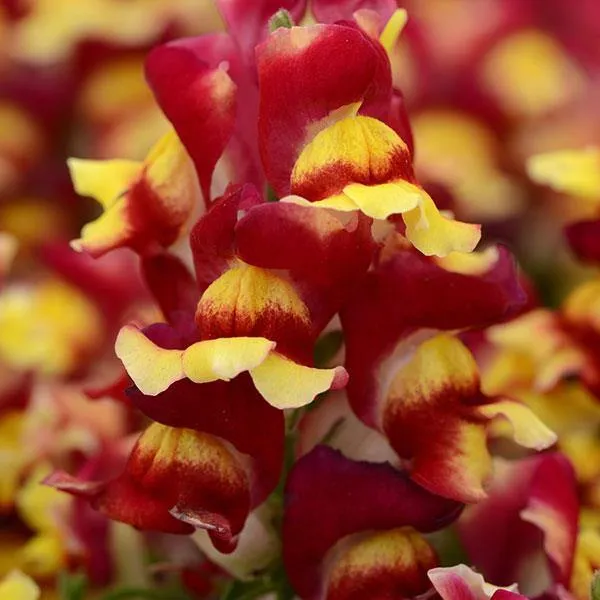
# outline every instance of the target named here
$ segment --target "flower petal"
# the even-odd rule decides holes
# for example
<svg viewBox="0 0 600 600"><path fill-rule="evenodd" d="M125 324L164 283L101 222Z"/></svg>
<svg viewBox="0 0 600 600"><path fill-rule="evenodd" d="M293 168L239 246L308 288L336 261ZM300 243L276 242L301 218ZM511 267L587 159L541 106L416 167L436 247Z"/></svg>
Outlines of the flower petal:
<svg viewBox="0 0 600 600"><path fill-rule="evenodd" d="M143 254L154 251L160 246L167 247L176 241L186 220L190 217L197 199L197 177L190 159L174 131L170 130L154 145L141 165L127 161L84 161L71 159L69 163L76 189L95 198L102 204L104 211L100 217L82 228L81 238L70 243L77 250L84 250L97 257L118 247L128 246Z"/></svg>
<svg viewBox="0 0 600 600"><path fill-rule="evenodd" d="M556 434L552 431L525 405L511 400L501 400L490 404L486 404L481 406L477 409L479 413L490 419L501 417L508 420L513 430L514 441L524 447L539 450L545 449L551 446L556 442L557 438Z"/></svg>
<svg viewBox="0 0 600 600"><path fill-rule="evenodd" d="M228 382L220 381L203 384L195 384L187 379L175 383L157 396L145 396L135 390L128 392L132 402L149 418L172 427L185 427L225 439L239 451L249 457L254 475L252 479L252 504L256 505L264 500L278 483L283 462L284 442L284 413L264 401L255 388L249 375L245 373Z"/></svg>
<svg viewBox="0 0 600 600"><path fill-rule="evenodd" d="M330 389L338 389L345 386L348 378L346 371L341 367L330 369L320 369L308 367L294 362L273 351L259 366L250 370L250 374L257 389L269 404L280 409L298 408L312 402L317 395Z"/></svg>
<svg viewBox="0 0 600 600"><path fill-rule="evenodd" d="M369 220L364 217L351 218L347 221L341 220L328 211L286 202L276 202L253 207L238 222L235 231L239 257L247 263L266 269L286 270L304 302L309 309L313 332L320 332L347 299L349 292L370 266L375 247L371 234Z"/></svg>
<svg viewBox="0 0 600 600"><path fill-rule="evenodd" d="M258 336L275 341L280 351L303 360L310 356L308 349L312 349L313 333L309 310L292 284L278 273L252 266L238 260L206 289L197 305L196 320L202 339L211 339L225 337L237 337Z"/></svg>
<svg viewBox="0 0 600 600"><path fill-rule="evenodd" d="M410 526L420 531L434 530L453 520L461 509L460 504L431 494L412 482L405 474L388 465L351 461L327 446L318 446L296 462L289 475L286 490L286 506L283 525L283 556L289 578L298 595L306 599L318 598L324 585L323 576L324 560L329 550L339 541L351 534L371 531L384 531L398 527Z"/></svg>
<svg viewBox="0 0 600 600"><path fill-rule="evenodd" d="M236 86L224 69L210 67L206 62L206 46L210 43L224 45L231 44L225 35L219 34L205 38L190 38L165 44L154 48L146 59L145 70L147 79L161 108L176 130L195 166L206 203L210 201L210 186L214 169L233 131L236 111ZM226 50L221 60L226 60Z"/></svg>
<svg viewBox="0 0 600 600"><path fill-rule="evenodd" d="M33 579L25 575L19 571L12 571L0 581L0 594L8 600L38 600L41 596L41 591Z"/></svg>
<svg viewBox="0 0 600 600"><path fill-rule="evenodd" d="M547 185L558 191L568 193L575 196L588 197L594 199L600 198L600 150L596 148L589 148L580 150L563 150L534 156L529 159L527 167L529 176L536 182Z"/></svg>
<svg viewBox="0 0 600 600"><path fill-rule="evenodd" d="M260 91L259 126L259 144L264 167L268 178L279 197L289 194L292 169L302 149L318 131L328 124L327 119L332 113L357 102L363 102L363 111L369 111L369 106L384 105L388 111L391 94L391 80L389 63L382 47L357 28L339 25L316 25L307 27L277 30L256 49Z"/></svg>
<svg viewBox="0 0 600 600"><path fill-rule="evenodd" d="M544 590L539 588L547 583L542 575L545 564L547 573L553 582L567 586L570 579L577 535L579 505L573 468L561 454L546 453L510 463L498 459L487 499L467 509L459 524L459 534L470 560L485 578L500 585L509 585L516 581L522 591L528 595L535 596ZM538 566L534 572L526 566L534 563Z"/></svg>
<svg viewBox="0 0 600 600"><path fill-rule="evenodd" d="M190 245L192 252L198 287L202 292L230 267L236 256L236 246L235 229L238 218L251 208L265 202L258 191L254 186L247 184L242 186L231 186L224 195L212 204L209 211L200 218L192 229L190 236Z"/></svg>
<svg viewBox="0 0 600 600"><path fill-rule="evenodd" d="M274 342L262 337L236 337L232 338L222 338L197 342L186 349L182 355L183 374L195 383L202 383L220 380L228 381L245 371L252 371L268 360L268 356L275 346Z"/></svg>
<svg viewBox="0 0 600 600"><path fill-rule="evenodd" d="M412 169L412 159L408 147L395 131L384 123L374 118L362 116L351 116L337 121L321 131L304 147L295 164L291 176L291 193L313 201L322 200L341 193L351 184L375 185L388 183L396 180L414 182L414 175ZM392 199L399 196L405 203L395 200L405 211L414 208L418 202L418 197L403 194L400 188L395 196L392 189L383 188L384 199ZM349 196L354 201L358 200L367 206L374 203L374 197L365 194L362 187L349 187Z"/></svg>
<svg viewBox="0 0 600 600"><path fill-rule="evenodd" d="M165 349L155 344L134 326L125 326L120 330L115 343L115 352L136 385L144 394L155 395L165 390L173 383L185 377L185 373L182 363L182 351Z"/></svg>
<svg viewBox="0 0 600 600"><path fill-rule="evenodd" d="M63 474L53 476L46 482L57 488L89 499L93 507L111 518L128 523L138 528L173 533L191 533L195 527L206 529L216 547L225 553L235 548L235 537L241 530L249 510L249 480L240 456L219 438L188 429L168 427L154 422L142 433L130 455L124 470L118 477L103 483L82 482Z"/></svg>
<svg viewBox="0 0 600 600"><path fill-rule="evenodd" d="M403 597L404 598L415 597L428 591L430 587L426 572L438 564L437 555L421 535L408 527L373 534L352 544L348 549L335 558L328 575L327 600L352 600L360 597L383 598Z"/></svg>
<svg viewBox="0 0 600 600"><path fill-rule="evenodd" d="M441 214L428 194L422 193L419 207L403 214L403 219L406 225L406 236L416 248L426 255L445 256L453 252L472 252L481 238L481 226L454 220Z"/></svg>
<svg viewBox="0 0 600 600"><path fill-rule="evenodd" d="M570 246L573 251L580 260L595 263L600 263L600 219L584 221L572 224L566 227L564 231Z"/></svg>
<svg viewBox="0 0 600 600"><path fill-rule="evenodd" d="M486 583L482 575L463 564L450 567L440 567L432 569L428 572L428 576L437 592L443 600L483 600L484 598L498 600L525 600L527 599L516 591L516 584L507 588L502 588ZM504 592L502 598L497 594L499 590Z"/></svg>

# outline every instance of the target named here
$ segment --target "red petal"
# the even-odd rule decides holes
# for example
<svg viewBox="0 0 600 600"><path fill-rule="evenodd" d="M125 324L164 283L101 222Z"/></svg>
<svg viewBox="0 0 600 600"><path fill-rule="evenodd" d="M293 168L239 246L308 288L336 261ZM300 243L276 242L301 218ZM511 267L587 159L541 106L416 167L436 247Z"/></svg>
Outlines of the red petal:
<svg viewBox="0 0 600 600"><path fill-rule="evenodd" d="M142 258L142 273L147 284L165 317L171 324L184 314L193 315L199 298L199 291L194 279L180 259L173 255L165 253Z"/></svg>
<svg viewBox="0 0 600 600"><path fill-rule="evenodd" d="M315 334L318 334L340 308L357 281L363 276L370 264L374 249L370 231L370 220L361 216L345 224L326 210L280 202L261 205L254 208L241 218L236 227L236 236L239 257L247 263L263 268L287 270L310 311Z"/></svg>
<svg viewBox="0 0 600 600"><path fill-rule="evenodd" d="M100 260L95 260L86 254L76 252L65 243L54 243L43 246L39 258L54 271L81 290L100 306L103 313L109 321L115 321L115 326L119 325L121 316L134 302L146 300L148 295L136 268L136 258L131 251L123 249L115 250Z"/></svg>
<svg viewBox="0 0 600 600"><path fill-rule="evenodd" d="M263 200L258 191L251 185L231 187L222 198L218 199L210 208L208 212L200 218L192 230L190 237L190 242L199 289L202 292L224 272L228 269L236 255L235 236L235 227L240 214L254 206L261 204Z"/></svg>
<svg viewBox="0 0 600 600"><path fill-rule="evenodd" d="M188 379L177 382L164 392L156 396L145 396L135 389L129 393L132 402L151 419L172 427L186 427L225 439L239 451L250 456L255 474L253 497L253 505L260 504L278 483L282 465L284 448L284 413L264 401L255 388L248 374L242 374L230 382L220 381L204 384L195 384Z"/></svg>
<svg viewBox="0 0 600 600"><path fill-rule="evenodd" d="M77 480L64 474L56 474L47 482L58 488L89 499L93 507L110 517L142 529L184 534L193 532L194 527L206 529L217 549L223 552L231 552L235 547L235 538L242 529L250 507L249 484L246 471L239 455L218 438L188 429L167 427L155 422L143 432L132 451L123 472L115 479L102 483Z"/></svg>
<svg viewBox="0 0 600 600"><path fill-rule="evenodd" d="M519 284L514 262L509 252L500 246L498 260L488 271L480 275L467 275L446 270L434 261L413 250L400 249L382 260L376 269L369 273L349 304L341 311L346 347L346 367L350 375L348 394L353 410L369 425L376 425L375 412L380 383L376 372L381 364L408 335L421 329L451 330L472 327L481 327L503 320L516 313L527 299Z"/></svg>
<svg viewBox="0 0 600 600"><path fill-rule="evenodd" d="M323 585L322 578L323 562L328 552L339 540L354 533L385 530L409 525L421 531L432 531L440 528L454 519L461 510L460 504L431 494L412 482L407 476L389 465L352 461L327 446L319 446L296 462L289 475L286 490L286 502L283 527L284 560L289 578L297 593L304 599L318 598Z"/></svg>
<svg viewBox="0 0 600 600"><path fill-rule="evenodd" d="M489 498L467 510L459 522L459 534L471 561L487 580L498 585L507 585L517 582L520 588L536 595L545 590L529 589L536 581L536 576L525 566L536 561L535 555L542 555L547 560L554 583L569 586L578 527L579 506L574 472L570 464L562 455L549 453L510 463L501 463L497 465L495 476L489 491Z"/></svg>
<svg viewBox="0 0 600 600"><path fill-rule="evenodd" d="M217 0L217 5L227 24L227 29L240 45L248 62L252 62L254 58L254 49L256 45L267 37L269 19L280 9L284 9L291 13L294 22L299 22L304 13L306 5L306 0L255 0L252 5L252 10L248 10L247 0Z"/></svg>
<svg viewBox="0 0 600 600"><path fill-rule="evenodd" d="M427 576L428 570L439 565L436 553L420 535L410 528L399 528L370 535L361 539L348 541L349 548L340 548L335 557L328 576L327 600L363 600L367 598L381 599L404 598L412 598L430 591L431 585Z"/></svg>
<svg viewBox="0 0 600 600"><path fill-rule="evenodd" d="M389 61L382 47L357 28L345 25L316 25L308 27L277 30L256 49L260 92L259 123L259 147L267 178L279 196L289 194L292 169L303 147L318 131L318 122L340 107L364 100L360 113L376 116L388 115L392 89Z"/></svg>
<svg viewBox="0 0 600 600"><path fill-rule="evenodd" d="M215 64L211 65L205 61L218 56L225 61L228 52L234 51L233 44L225 34L216 35L168 43L153 49L147 57L145 66L147 79L162 110L171 122L195 165L206 203L210 198L210 185L215 165L223 152L234 129L236 113L236 86L226 72ZM213 50L212 56L206 49ZM223 48L222 56L218 49Z"/></svg>
<svg viewBox="0 0 600 600"><path fill-rule="evenodd" d="M572 249L580 260L596 263L600 263L600 219L596 220L575 223L566 227L565 232L568 241Z"/></svg>

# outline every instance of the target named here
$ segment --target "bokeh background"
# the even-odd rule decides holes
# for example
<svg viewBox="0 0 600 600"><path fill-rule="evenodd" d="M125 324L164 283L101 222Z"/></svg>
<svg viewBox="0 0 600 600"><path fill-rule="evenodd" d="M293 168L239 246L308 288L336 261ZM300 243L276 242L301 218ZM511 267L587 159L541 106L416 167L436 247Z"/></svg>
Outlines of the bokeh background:
<svg viewBox="0 0 600 600"><path fill-rule="evenodd" d="M62 592L56 590L59 574L74 566L82 567L98 590L117 581L130 585L149 585L151 577L167 577L158 560L152 572L144 568L151 555L161 556L161 544L122 526L91 518L88 507L37 483L54 468L73 469L102 446L118 447L142 424L125 403L104 398L119 396L121 388L112 348L115 333L124 321L150 322L157 311L140 281L132 255L122 249L96 262L71 250L68 244L99 211L94 201L76 196L66 166L67 157L143 159L151 146L168 128L143 78L143 58L150 48L169 39L222 30L225 23L211 0L1 0L0 11L0 252L2 256L0 303L0 578L16 567L42 584L45 598L64 597L77 580L61 578ZM597 202L560 194L532 183L527 174L527 159L538 152L600 144L600 2L593 0L415 0L398 3L408 10L409 20L392 58L395 81L403 91L413 127L417 175L443 208L451 209L460 220L483 223L485 240L507 243L547 306L556 306L590 271L572 258L562 234L563 224L588 219L597 209ZM193 585L202 590L205 581L195 572Z"/></svg>

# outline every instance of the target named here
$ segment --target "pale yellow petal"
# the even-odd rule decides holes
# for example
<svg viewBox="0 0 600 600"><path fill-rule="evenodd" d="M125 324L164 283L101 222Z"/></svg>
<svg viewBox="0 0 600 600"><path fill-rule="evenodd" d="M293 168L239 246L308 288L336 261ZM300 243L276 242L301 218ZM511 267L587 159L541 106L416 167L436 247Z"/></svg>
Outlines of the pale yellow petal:
<svg viewBox="0 0 600 600"><path fill-rule="evenodd" d="M416 208L421 200L422 190L417 186L404 181L399 181L375 185L367 185L355 183L346 186L343 191L356 205L366 215L376 219L385 219L392 215L404 213Z"/></svg>
<svg viewBox="0 0 600 600"><path fill-rule="evenodd" d="M136 176L140 173L141 163L136 161L115 159L116 160L90 160L74 158L69 158L67 162L75 191L80 195L92 197L100 203L105 210L113 206L120 197L125 193Z"/></svg>
<svg viewBox="0 0 600 600"><path fill-rule="evenodd" d="M154 396L165 390L173 383L183 378L184 374L182 363L182 350L175 350L163 349L152 342L139 330L132 326L125 326L119 332L115 345L116 354L122 362L127 372L138 388L144 394Z"/></svg>
<svg viewBox="0 0 600 600"><path fill-rule="evenodd" d="M453 252L472 252L481 238L481 229L479 225L466 223L449 218L441 214L428 194L423 191L421 195L421 201L419 207L403 214L403 219L406 225L406 236L416 248L426 255L443 257Z"/></svg>
<svg viewBox="0 0 600 600"><path fill-rule="evenodd" d="M253 369L262 363L267 357L270 351L275 347L275 343L265 338L259 337L235 337L203 341L194 344L184 351L182 363L185 375L191 380L197 383L201 383L219 380L229 381L241 373Z"/></svg>
<svg viewBox="0 0 600 600"><path fill-rule="evenodd" d="M404 9L397 9L392 15L385 26L380 36L379 40L389 56L397 42L408 20L408 12Z"/></svg>
<svg viewBox="0 0 600 600"><path fill-rule="evenodd" d="M38 600L41 595L41 591L35 582L30 578L18 571L13 571L0 581L0 597L4 600Z"/></svg>
<svg viewBox="0 0 600 600"><path fill-rule="evenodd" d="M251 376L256 387L266 401L273 406L281 409L301 407L312 402L317 395L330 389L342 387L346 383L347 375L344 369L340 367L329 369L317 369L298 364L277 353L272 353L260 365L250 371Z"/></svg>
<svg viewBox="0 0 600 600"><path fill-rule="evenodd" d="M529 159L527 165L527 171L531 179L538 183L546 185L557 191L588 198L596 198L600 201L600 148L586 148L577 150L564 150L536 155Z"/></svg>
<svg viewBox="0 0 600 600"><path fill-rule="evenodd" d="M542 450L551 446L556 442L557 438L556 434L545 425L528 407L521 403L509 400L503 400L482 406L477 409L479 413L491 419L498 417L502 417L508 421L512 427L513 431L513 439L521 446L538 450Z"/></svg>

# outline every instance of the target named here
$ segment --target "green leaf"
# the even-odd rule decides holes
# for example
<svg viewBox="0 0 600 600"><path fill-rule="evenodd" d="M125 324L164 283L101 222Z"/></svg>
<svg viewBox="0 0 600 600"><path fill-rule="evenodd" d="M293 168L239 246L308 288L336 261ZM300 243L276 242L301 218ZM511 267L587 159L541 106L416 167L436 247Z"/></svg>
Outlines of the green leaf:
<svg viewBox="0 0 600 600"><path fill-rule="evenodd" d="M269 30L271 33L275 31L280 28L291 28L295 25L292 17L290 13L285 9L281 8L270 18L269 23Z"/></svg>

